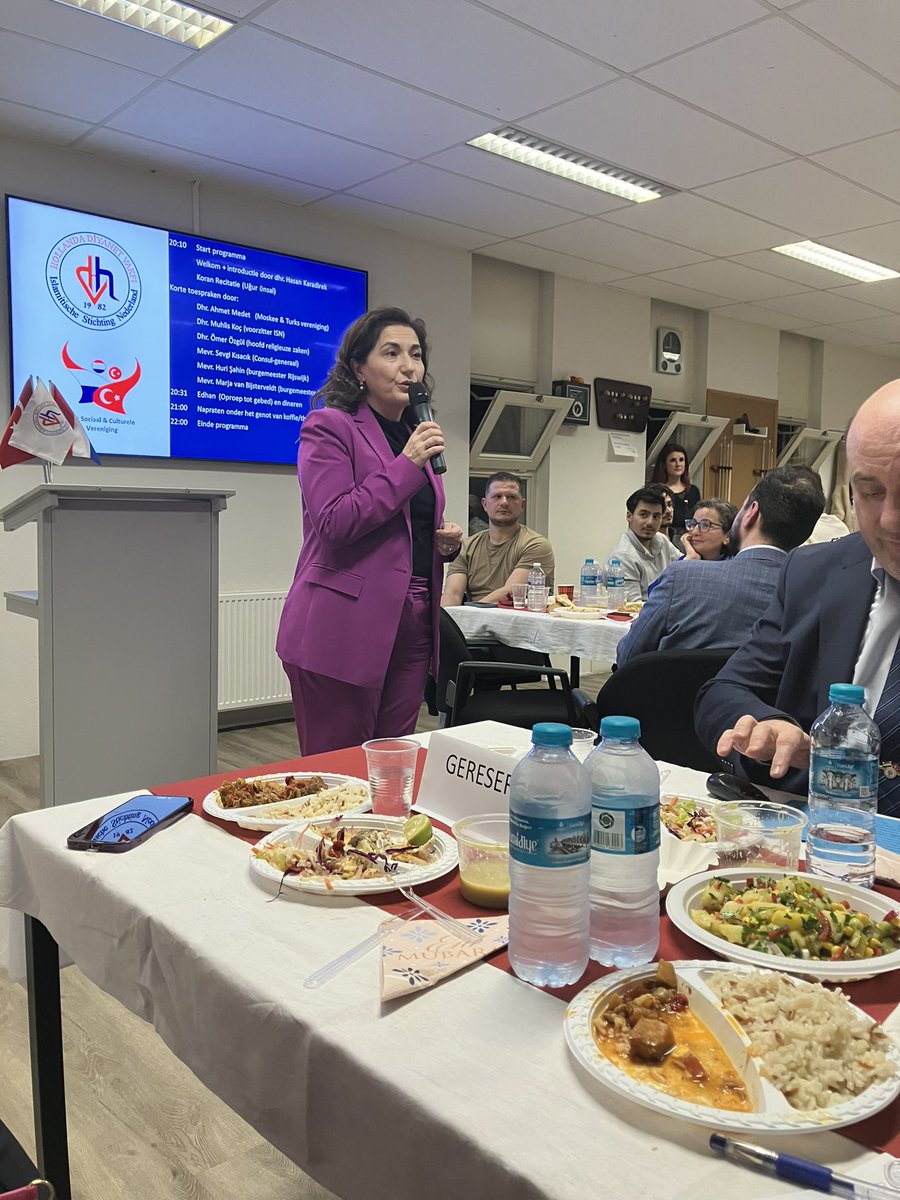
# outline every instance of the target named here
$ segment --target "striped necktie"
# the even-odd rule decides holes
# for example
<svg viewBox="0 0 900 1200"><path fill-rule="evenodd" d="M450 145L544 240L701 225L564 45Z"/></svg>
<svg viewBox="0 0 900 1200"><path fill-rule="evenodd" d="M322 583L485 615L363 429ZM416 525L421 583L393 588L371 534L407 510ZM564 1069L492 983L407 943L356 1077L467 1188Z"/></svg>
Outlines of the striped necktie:
<svg viewBox="0 0 900 1200"><path fill-rule="evenodd" d="M883 769L886 764L893 777L889 777L882 768L878 797L878 809L880 813L900 818L900 640L899 638L874 717L881 735L881 761Z"/></svg>

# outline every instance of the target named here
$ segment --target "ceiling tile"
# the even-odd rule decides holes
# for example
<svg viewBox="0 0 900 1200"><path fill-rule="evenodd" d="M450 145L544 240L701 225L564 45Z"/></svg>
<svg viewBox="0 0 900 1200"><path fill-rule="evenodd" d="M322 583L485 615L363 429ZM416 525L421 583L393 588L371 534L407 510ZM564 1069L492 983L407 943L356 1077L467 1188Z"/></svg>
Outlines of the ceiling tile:
<svg viewBox="0 0 900 1200"><path fill-rule="evenodd" d="M888 341L900 340L900 315L894 314L870 319L855 321L845 326L849 331L863 335Z"/></svg>
<svg viewBox="0 0 900 1200"><path fill-rule="evenodd" d="M900 8L895 0L856 0L848 5L847 0L813 0L790 14L795 20L813 30L846 54L850 55L895 82L900 83Z"/></svg>
<svg viewBox="0 0 900 1200"><path fill-rule="evenodd" d="M698 189L699 194L796 232L799 240L807 239L897 220L900 216L900 205L877 196L810 163L796 160Z"/></svg>
<svg viewBox="0 0 900 1200"><path fill-rule="evenodd" d="M683 306L703 310L712 309L728 303L726 298L706 293L648 276L635 276L611 282L610 286Z"/></svg>
<svg viewBox="0 0 900 1200"><path fill-rule="evenodd" d="M900 131L895 131L815 155L814 160L823 166L853 181L863 182L868 187L886 196L894 198L900 195ZM900 58L900 44L896 48Z"/></svg>
<svg viewBox="0 0 900 1200"><path fill-rule="evenodd" d="M550 203L556 204L584 215L596 215L620 209L637 207L630 202L594 188L579 184L469 146L459 146L427 158L428 164Z"/></svg>
<svg viewBox="0 0 900 1200"><path fill-rule="evenodd" d="M510 240L480 248L479 254L568 277L597 284L605 284L621 275L620 271L573 256L551 251L516 240Z"/></svg>
<svg viewBox="0 0 900 1200"><path fill-rule="evenodd" d="M104 19L94 14L48 0L3 0L0 10L0 28L26 35L126 67L131 67L160 76L180 63L196 55L195 51L162 37L152 36L114 20ZM102 75L104 86L96 90L105 90L105 69ZM7 61L4 55L4 71Z"/></svg>
<svg viewBox="0 0 900 1200"><path fill-rule="evenodd" d="M83 144L87 149L109 155L178 177L229 186L243 185L262 195L296 204L303 204L329 194L328 190L320 188L274 173L250 168L188 150L113 130L101 129L93 132Z"/></svg>
<svg viewBox="0 0 900 1200"><path fill-rule="evenodd" d="M789 25L784 17L774 17L678 56L640 73L642 77L665 91L674 94L782 146L806 154L900 127L900 93L809 34Z"/></svg>
<svg viewBox="0 0 900 1200"><path fill-rule="evenodd" d="M844 233L839 233L822 238L823 242L831 246L893 270L900 270L900 220L880 225Z"/></svg>
<svg viewBox="0 0 900 1200"><path fill-rule="evenodd" d="M789 331L799 331L806 335L810 322L802 318L789 316L764 307L751 304L735 304L717 308L716 315L723 317L771 327Z"/></svg>
<svg viewBox="0 0 900 1200"><path fill-rule="evenodd" d="M498 236L519 236L577 219L573 212L423 164L410 164L398 170L353 188L351 194L380 203L494 233Z"/></svg>
<svg viewBox="0 0 900 1200"><path fill-rule="evenodd" d="M66 116L6 101L0 101L0 131L18 137L26 137L66 144L71 142L92 128L90 124L72 119Z"/></svg>
<svg viewBox="0 0 900 1200"><path fill-rule="evenodd" d="M155 81L154 76L28 37L0 32L0 98L94 123L102 120ZM86 81L92 81L99 75L103 80L103 87L89 86Z"/></svg>
<svg viewBox="0 0 900 1200"><path fill-rule="evenodd" d="M853 284L836 290L835 294L843 296L866 303L870 303L893 312L900 313L900 278L865 284Z"/></svg>
<svg viewBox="0 0 900 1200"><path fill-rule="evenodd" d="M588 4L547 5L546 0L488 0L487 6L510 16L522 23L625 71L631 72L641 66L679 52L766 15L768 9L753 0L678 0L677 18L673 18L671 0L643 0L639 5L630 0L593 0Z"/></svg>
<svg viewBox="0 0 900 1200"><path fill-rule="evenodd" d="M873 306L843 297L831 292L808 292L798 295L775 298L767 302L766 307L792 315L809 318L813 322L828 324L879 318L889 315Z"/></svg>
<svg viewBox="0 0 900 1200"><path fill-rule="evenodd" d="M798 285L723 259L716 259L663 272L654 272L654 277L722 296L735 301L758 301L803 291Z"/></svg>
<svg viewBox="0 0 900 1200"><path fill-rule="evenodd" d="M474 250L494 241L496 235L379 204L343 192L327 197L307 207L312 210L402 233L406 236L436 243Z"/></svg>
<svg viewBox="0 0 900 1200"><path fill-rule="evenodd" d="M795 236L789 231L766 223L696 195L679 193L616 211L604 217L608 221L686 245L714 256L726 256L783 243Z"/></svg>
<svg viewBox="0 0 900 1200"><path fill-rule="evenodd" d="M690 188L777 163L789 157L786 153L749 134L743 133L639 82L621 79L528 118L528 129L599 158L679 188Z"/></svg>
<svg viewBox="0 0 900 1200"><path fill-rule="evenodd" d="M556 229L549 229L526 238L529 243L605 264L612 267L620 267L625 272L637 274L684 265L702 260L702 254L647 235L616 227L598 218L586 218Z"/></svg>
<svg viewBox="0 0 900 1200"><path fill-rule="evenodd" d="M195 152L308 183L331 190L342 189L400 165L404 159L269 116L262 132L258 115L249 109L170 83L158 83L151 93L136 101L109 122L109 127ZM85 143L91 145L90 134Z"/></svg>
<svg viewBox="0 0 900 1200"><path fill-rule="evenodd" d="M847 326L833 325L820 325L805 328L801 331L804 336L812 337L824 341L851 346L879 348L887 343L871 336L856 331Z"/></svg>
<svg viewBox="0 0 900 1200"><path fill-rule="evenodd" d="M582 55L483 8L458 0L397 0L387 20L383 8L366 0L341 0L339 20L335 20L335 0L279 0L257 18L257 23L351 62L357 63L488 115L490 124L510 120L557 102L611 79L614 73Z"/></svg>
<svg viewBox="0 0 900 1200"><path fill-rule="evenodd" d="M280 116L286 115L303 124L413 159L478 135L484 128L484 118L449 103L255 28L240 29L192 60L171 76L176 82ZM252 89L248 89L246 63L266 63L254 77ZM408 121L411 107L416 109L416 122Z"/></svg>

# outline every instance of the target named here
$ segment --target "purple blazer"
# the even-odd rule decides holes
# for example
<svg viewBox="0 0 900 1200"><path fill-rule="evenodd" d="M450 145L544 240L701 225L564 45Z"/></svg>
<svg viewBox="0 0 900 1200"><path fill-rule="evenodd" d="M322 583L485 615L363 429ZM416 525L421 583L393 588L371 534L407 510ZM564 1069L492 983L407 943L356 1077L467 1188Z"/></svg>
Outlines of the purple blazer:
<svg viewBox="0 0 900 1200"><path fill-rule="evenodd" d="M302 501L303 542L294 578L282 614L275 648L281 660L303 669L364 687L382 687L411 577L412 545L409 501L423 484L423 471L404 454L395 457L371 409L363 402L355 414L336 408L315 409L306 419L301 430L298 470ZM437 667L440 599L443 582L443 560L434 543L431 588L434 675ZM435 493L435 528L442 524L445 498L442 485L429 464L423 470Z"/></svg>

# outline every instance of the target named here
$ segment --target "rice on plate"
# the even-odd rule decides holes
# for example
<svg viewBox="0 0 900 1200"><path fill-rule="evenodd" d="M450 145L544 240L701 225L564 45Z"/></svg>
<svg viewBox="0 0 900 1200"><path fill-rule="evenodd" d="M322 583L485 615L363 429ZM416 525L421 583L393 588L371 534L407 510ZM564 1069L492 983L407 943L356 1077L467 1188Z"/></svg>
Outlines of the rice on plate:
<svg viewBox="0 0 900 1200"><path fill-rule="evenodd" d="M751 1038L750 1053L760 1061L760 1070L798 1111L833 1106L892 1076L894 1070L885 1053L889 1042L880 1025L866 1022L852 1007L841 989L830 991L818 984L794 980L773 972L729 972L710 978L709 985Z"/></svg>

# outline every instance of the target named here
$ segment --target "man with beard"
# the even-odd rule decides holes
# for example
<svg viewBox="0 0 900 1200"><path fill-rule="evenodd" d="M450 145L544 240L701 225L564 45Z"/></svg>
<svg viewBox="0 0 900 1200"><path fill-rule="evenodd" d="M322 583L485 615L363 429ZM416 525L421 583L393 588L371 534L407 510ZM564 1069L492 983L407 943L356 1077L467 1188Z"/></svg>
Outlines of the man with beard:
<svg viewBox="0 0 900 1200"><path fill-rule="evenodd" d="M520 479L508 472L501 471L494 474L487 480L482 505L489 523L488 528L465 539L460 554L450 565L440 603L446 607L462 604L465 598L478 602L495 603L509 593L513 584L527 584L528 572L533 563L539 562L545 572L547 587L553 588L554 558L550 541L519 522L525 507Z"/></svg>
<svg viewBox="0 0 900 1200"><path fill-rule="evenodd" d="M647 599L648 589L667 567L680 557L680 553L667 536L659 532L665 505L663 495L657 485L648 485L631 494L626 501L626 517L627 529L610 553L609 557L616 557L622 562L626 602L635 602Z"/></svg>
<svg viewBox="0 0 900 1200"><path fill-rule="evenodd" d="M881 766L878 803L880 812L900 816L900 497L900 379L878 389L858 410L845 439L858 532L828 543L797 548L788 558L772 602L743 646L700 692L694 719L700 739L755 780L802 794L808 789L809 726L828 705L828 686L839 681L864 687L867 707L881 731Z"/></svg>
<svg viewBox="0 0 900 1200"><path fill-rule="evenodd" d="M824 507L825 499L818 475L806 467L770 469L748 495L732 524L729 538L736 552L734 558L717 561L678 561L669 567L654 586L638 618L617 648L617 666L648 651L674 649L725 649L742 643L772 598L787 552L805 542Z"/></svg>

